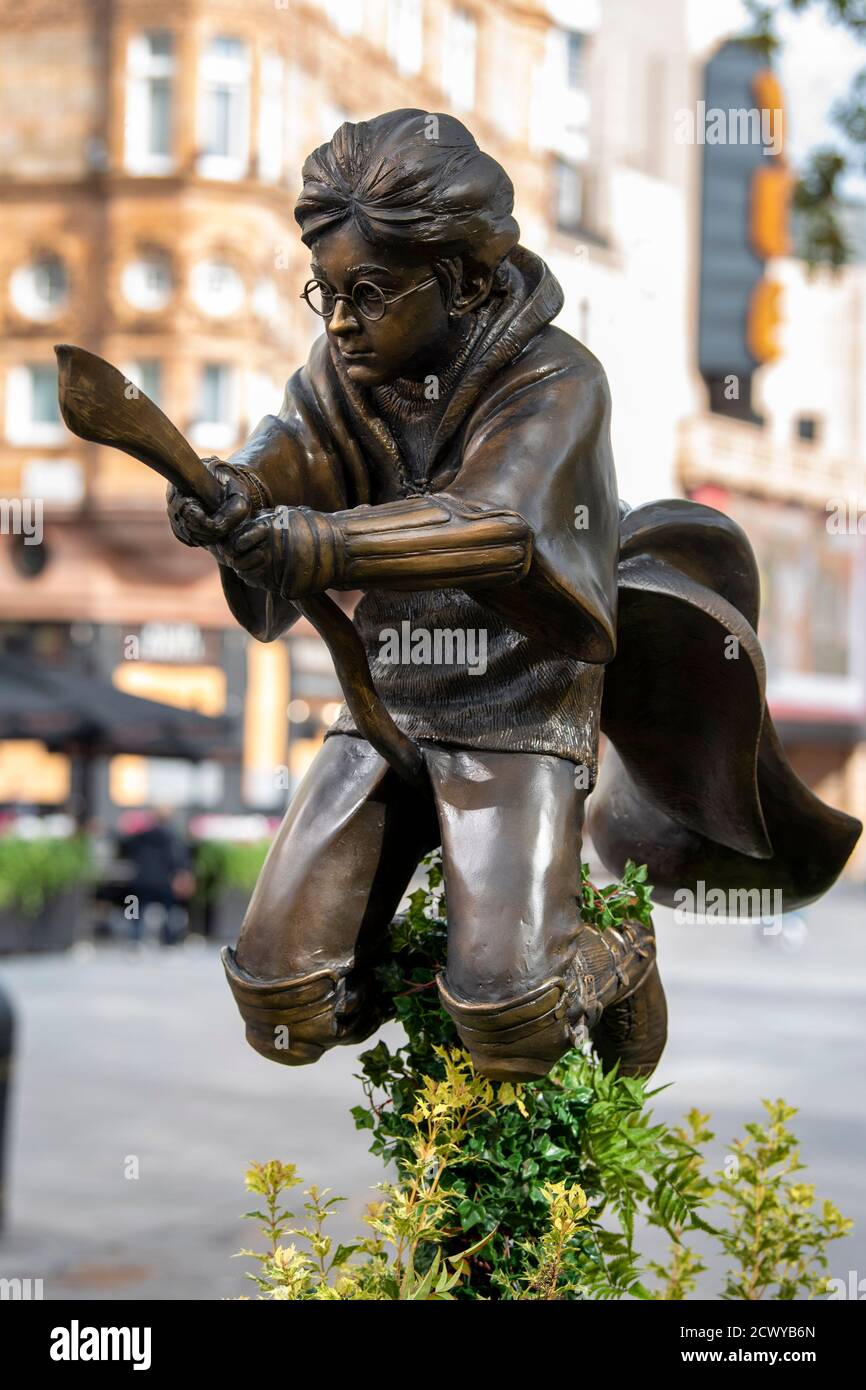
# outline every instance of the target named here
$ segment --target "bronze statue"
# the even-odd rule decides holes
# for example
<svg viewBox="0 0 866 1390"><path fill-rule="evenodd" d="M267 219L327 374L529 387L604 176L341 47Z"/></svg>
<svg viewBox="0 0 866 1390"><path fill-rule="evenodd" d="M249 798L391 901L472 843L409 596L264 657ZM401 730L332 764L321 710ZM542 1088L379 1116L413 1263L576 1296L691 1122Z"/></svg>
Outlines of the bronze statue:
<svg viewBox="0 0 866 1390"><path fill-rule="evenodd" d="M520 246L510 179L456 118L406 109L343 127L307 159L295 215L313 262L302 296L324 325L306 364L288 382L283 404L228 461L201 461L144 397L112 416L112 369L76 349L60 348L63 413L74 430L132 451L170 478L169 515L176 536L215 555L231 612L257 640L274 641L303 611L328 640L348 700L283 819L233 949L223 962L253 1048L288 1065L316 1061L330 1046L367 1039L385 1017L372 969L387 948L387 930L421 856L441 843L450 930L440 995L478 1069L496 1079L538 1078L589 1031L603 1059L634 1075L651 1073L663 1049L667 1022L652 933L637 922L603 933L580 920L580 839L588 792L594 841L609 868L645 861L660 901L700 882L721 889L775 888L788 909L818 896L836 879L861 826L821 803L799 782L784 757L765 706L755 561L744 533L721 512L679 499L630 509L618 500L609 436L610 400L603 367L587 348L553 325L563 294L542 259ZM325 591L363 590L353 626ZM611 743L596 787L599 730Z"/></svg>

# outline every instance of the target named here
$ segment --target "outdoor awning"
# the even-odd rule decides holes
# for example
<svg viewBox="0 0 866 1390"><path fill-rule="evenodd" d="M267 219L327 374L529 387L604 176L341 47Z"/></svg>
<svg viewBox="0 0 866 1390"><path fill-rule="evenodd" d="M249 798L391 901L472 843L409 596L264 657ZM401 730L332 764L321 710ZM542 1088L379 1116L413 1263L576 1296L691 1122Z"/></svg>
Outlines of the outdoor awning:
<svg viewBox="0 0 866 1390"><path fill-rule="evenodd" d="M0 653L0 739L36 739L53 751L110 755L123 753L198 760L236 756L235 721L228 716L212 717L123 693L105 679L65 667L51 667L17 654Z"/></svg>

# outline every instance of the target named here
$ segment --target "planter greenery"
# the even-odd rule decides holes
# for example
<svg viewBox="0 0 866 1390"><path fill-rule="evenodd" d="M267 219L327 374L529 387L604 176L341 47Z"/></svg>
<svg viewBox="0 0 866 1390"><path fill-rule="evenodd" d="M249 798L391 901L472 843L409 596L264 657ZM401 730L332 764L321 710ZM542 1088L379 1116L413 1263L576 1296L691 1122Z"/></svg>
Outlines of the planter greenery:
<svg viewBox="0 0 866 1390"><path fill-rule="evenodd" d="M370 1132L372 1151L397 1170L366 1214L367 1232L349 1245L334 1247L324 1228L339 1198L309 1187L303 1226L281 1204L282 1194L301 1183L293 1165L275 1161L250 1166L246 1187L263 1198L264 1207L245 1214L260 1224L267 1249L241 1252L259 1262L255 1278L262 1298L344 1300L686 1298L705 1267L688 1238L700 1231L728 1257L723 1297L740 1299L815 1297L826 1290L827 1246L852 1228L830 1201L815 1209L814 1188L795 1179L801 1168L795 1139L788 1126L795 1112L781 1101L765 1102L765 1123L747 1125L745 1137L733 1143L724 1174L708 1175L703 1149L712 1137L707 1117L694 1111L678 1129L654 1123L646 1104L656 1092L644 1081L604 1072L589 1052L573 1051L539 1082L523 1085L492 1083L476 1073L435 993L435 974L445 960L446 925L438 859L429 860L427 887L413 894L407 915L393 924L393 956L378 972L407 1038L393 1053L382 1039L362 1056L364 1102L352 1110L357 1127ZM622 883L596 890L584 870L583 915L601 927L652 911L645 871L629 864ZM642 1259L634 1238L641 1222L664 1229L670 1238L670 1257L663 1264Z"/></svg>
<svg viewBox="0 0 866 1390"><path fill-rule="evenodd" d="M230 893L251 894L263 865L269 846L268 841L244 842L240 843L216 840L203 840L196 846L195 859L196 886L195 899L203 904L212 904Z"/></svg>
<svg viewBox="0 0 866 1390"><path fill-rule="evenodd" d="M0 910L11 910L29 917L37 917L49 901L64 892L89 882L93 874L89 844L86 837L21 839L9 836L0 837Z"/></svg>

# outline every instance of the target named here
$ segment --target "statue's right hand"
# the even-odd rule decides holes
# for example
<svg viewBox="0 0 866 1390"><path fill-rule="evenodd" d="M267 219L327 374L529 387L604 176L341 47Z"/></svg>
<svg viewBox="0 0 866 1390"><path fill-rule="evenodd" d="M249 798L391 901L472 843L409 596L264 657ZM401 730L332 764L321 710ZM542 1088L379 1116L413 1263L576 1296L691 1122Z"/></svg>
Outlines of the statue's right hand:
<svg viewBox="0 0 866 1390"><path fill-rule="evenodd" d="M227 468L216 458L202 460L223 485L223 497L219 507L210 514L194 499L179 492L173 485L169 484L166 496L169 521L176 538L188 546L212 547L229 535L249 518L253 511L252 490L240 475L241 471Z"/></svg>

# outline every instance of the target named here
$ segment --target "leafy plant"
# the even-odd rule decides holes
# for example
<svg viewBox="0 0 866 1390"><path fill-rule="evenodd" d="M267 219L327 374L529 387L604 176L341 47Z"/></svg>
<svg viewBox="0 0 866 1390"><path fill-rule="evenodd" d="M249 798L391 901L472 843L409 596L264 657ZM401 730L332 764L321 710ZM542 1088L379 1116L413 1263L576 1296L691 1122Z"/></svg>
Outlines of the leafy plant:
<svg viewBox="0 0 866 1390"><path fill-rule="evenodd" d="M399 1182L379 1184L384 1199L369 1206L364 1220L372 1234L335 1249L323 1226L340 1200L313 1186L305 1192L308 1225L292 1227L293 1213L278 1207L281 1194L299 1183L294 1167L276 1162L252 1165L245 1178L248 1189L265 1196L266 1209L245 1213L247 1219L257 1219L270 1247L264 1252L240 1251L259 1262L259 1272L251 1275L263 1297L274 1299L363 1299L411 1301L452 1301L471 1273L473 1261L490 1242L490 1235L481 1237L455 1254L447 1254L447 1242L454 1229L459 1192L445 1181L447 1173L462 1163L462 1150L471 1126L496 1106L494 1084L475 1074L467 1055L439 1049L444 1075L440 1081L424 1077L411 1117L410 1156L399 1159ZM563 1282L573 1242L586 1226L590 1207L578 1184L559 1183L544 1189L547 1214L542 1239L524 1242L525 1261L511 1295L518 1298L559 1297ZM307 1249L279 1244L284 1236L301 1236Z"/></svg>
<svg viewBox="0 0 866 1390"><path fill-rule="evenodd" d="M212 903L231 891L249 894L253 891L269 847L268 841L238 842L215 840L202 840L197 846L195 855L196 899L201 902Z"/></svg>
<svg viewBox="0 0 866 1390"><path fill-rule="evenodd" d="M834 102L828 114L831 123L842 138L840 144L823 146L809 152L794 190L792 202L798 251L812 269L823 265L835 271L852 259L852 249L845 231L842 185L846 176L862 172L866 164L866 70L864 66L852 78L848 92ZM830 23L843 27L855 42L866 43L866 23L861 0L746 0L745 6L749 19L749 30L742 41L756 46L770 60L781 46L778 30L779 19L787 12L794 15L821 10Z"/></svg>
<svg viewBox="0 0 866 1390"><path fill-rule="evenodd" d="M636 920L648 926L652 923L652 887L646 883L647 869L645 865L637 866L630 860L626 863L622 880L602 888L596 887L589 878L589 866L584 863L581 867L582 895L581 902L581 915L584 922L602 929L620 926L627 920Z"/></svg>
<svg viewBox="0 0 866 1390"><path fill-rule="evenodd" d="M29 839L3 835L0 839L0 909L15 908L27 916L36 917L49 899L70 888L89 881L92 876L92 865L89 844L84 835L66 838L52 837Z"/></svg>
<svg viewBox="0 0 866 1390"><path fill-rule="evenodd" d="M278 1212L278 1196L301 1181L290 1164L252 1165L246 1185L266 1196L266 1210L246 1214L260 1222L269 1247L264 1254L244 1251L261 1265L255 1277L262 1298L446 1300L684 1299L694 1292L705 1266L686 1238L700 1230L732 1260L723 1298L794 1297L796 1289L814 1296L825 1289L826 1247L851 1227L830 1202L815 1216L812 1187L788 1181L800 1166L787 1122L795 1112L779 1101L769 1107L769 1126L747 1125L747 1139L734 1142L735 1169L713 1181L705 1172L704 1146L713 1138L708 1117L692 1110L681 1128L651 1123L648 1082L604 1071L587 1046L568 1053L546 1077L530 1084L493 1083L477 1074L435 992L436 976L445 961L446 917L439 859L427 859L427 884L412 895L406 914L392 925L391 957L376 969L386 1008L401 1023L407 1041L393 1052L383 1040L361 1055L364 1102L352 1110L357 1128L371 1132L371 1150L398 1170L364 1218L369 1234L334 1250L324 1227L340 1199L312 1187L305 1192L307 1225L294 1228L292 1214ZM622 883L596 889L583 868L583 916L602 929L652 912L645 869L628 865ZM672 1241L668 1263L644 1262L635 1246L639 1221L664 1229ZM719 1205L729 1220L718 1230L707 1217ZM279 1243L289 1235L301 1238L306 1248Z"/></svg>
<svg viewBox="0 0 866 1390"><path fill-rule="evenodd" d="M745 1125L747 1138L734 1141L732 1172L722 1173L716 1190L731 1220L719 1233L720 1244L733 1263L726 1276L723 1298L752 1300L810 1298L827 1291L827 1279L817 1272L827 1268L826 1246L849 1233L854 1225L827 1199L816 1213L814 1185L790 1180L793 1175L803 1171L797 1141L787 1124L797 1111L782 1100L763 1101L768 1121Z"/></svg>
<svg viewBox="0 0 866 1390"><path fill-rule="evenodd" d="M644 1106L648 1093L644 1081L601 1071L586 1054L573 1050L542 1080L527 1086L499 1085L497 1106L474 1118L462 1147L459 1168L452 1181L459 1227L447 1237L447 1253L458 1256L482 1235L491 1237L483 1251L472 1257L471 1297L492 1295L495 1282L514 1288L524 1276L526 1242L537 1238L547 1216L550 1190L577 1182L592 1203L593 1223L563 1258L562 1281L574 1284L590 1282L598 1297L640 1292L632 1242L637 1211L645 1206L650 1220L668 1228L676 1216L686 1225L701 1220L687 1183L679 1181L693 1155L690 1147L662 1126L653 1126ZM393 926L390 959L378 969L379 985L406 1036L406 1043L393 1053L383 1039L361 1057L366 1104L352 1109L356 1125L372 1132L371 1151L398 1165L408 1157L412 1134L411 1114L419 1078L442 1076L441 1050L461 1047L452 1019L441 1009L435 985L437 972L444 967L447 929L440 860L434 855L427 860L428 884L411 895L406 915ZM616 926L631 916L648 922L652 909L645 868L628 863L622 882L600 890L590 882L587 865L582 868L583 916L596 927Z"/></svg>

